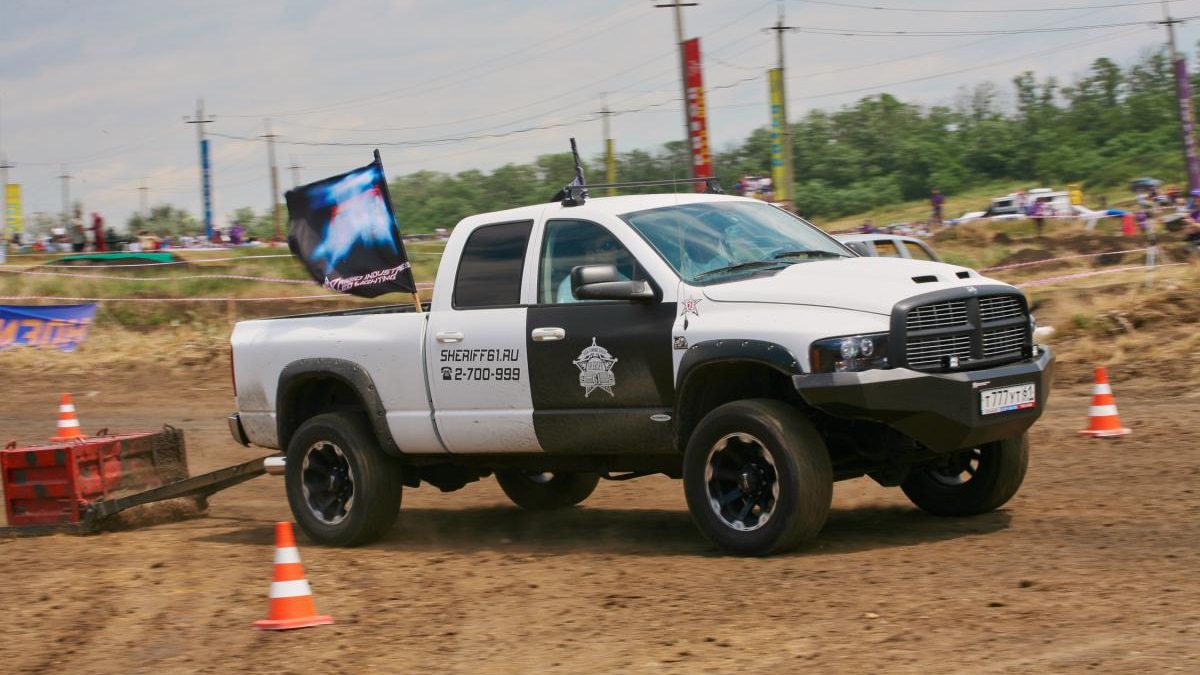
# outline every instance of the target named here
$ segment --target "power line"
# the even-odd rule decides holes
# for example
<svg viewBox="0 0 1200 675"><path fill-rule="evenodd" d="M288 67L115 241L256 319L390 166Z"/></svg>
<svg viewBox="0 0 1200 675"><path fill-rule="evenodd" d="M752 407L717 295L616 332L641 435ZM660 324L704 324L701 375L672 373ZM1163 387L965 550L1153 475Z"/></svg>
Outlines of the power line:
<svg viewBox="0 0 1200 675"><path fill-rule="evenodd" d="M901 57L881 60L860 65L802 74L791 79L809 78L858 70L883 65L888 65L925 57L956 50L973 47L1003 39L1006 36L994 36L979 40L970 40L959 44L932 50L926 50ZM1086 12L1077 16L1058 19L1038 26L1038 28L1055 26L1065 22L1084 18L1105 12L1105 7L1092 11Z"/></svg>
<svg viewBox="0 0 1200 675"><path fill-rule="evenodd" d="M856 9L881 11L923 13L967 14L994 14L1033 13L1131 7L1150 5L1159 5L1162 0L1155 0L1140 2L1114 4L1064 7L1018 8L992 9L938 9L871 6L822 0L797 0L806 3ZM1183 0L1165 0L1169 2L1178 2Z"/></svg>
<svg viewBox="0 0 1200 675"><path fill-rule="evenodd" d="M592 38L607 31L634 21L650 13L646 7L639 14L599 30L595 30L595 20L589 20L572 28L556 31L554 36L532 45L528 45L509 53L490 59L483 65L462 70L459 75L481 71L471 76L448 81L446 75L439 75L422 81L410 86L328 105L296 110L227 116L243 118L282 117L311 114L339 109L377 99L403 98L414 92L424 94L456 85L495 71L512 67L515 63L500 64L506 59L558 40L567 39L571 41L541 54L549 54L564 48L577 46L580 41ZM592 29L589 35L579 37L586 29ZM608 18L613 18L630 9L628 8ZM440 86L431 87L427 85L439 83Z"/></svg>
<svg viewBox="0 0 1200 675"><path fill-rule="evenodd" d="M1135 26L1150 26L1156 23L1151 21L1138 21L1082 26L1052 27L1021 29L935 31L920 30L906 31L895 31L823 28L795 28L795 32L826 35L872 37L927 37L1009 35L1068 32L1087 30L1095 30ZM1178 19L1178 21L1200 18L1200 16L1191 16Z"/></svg>

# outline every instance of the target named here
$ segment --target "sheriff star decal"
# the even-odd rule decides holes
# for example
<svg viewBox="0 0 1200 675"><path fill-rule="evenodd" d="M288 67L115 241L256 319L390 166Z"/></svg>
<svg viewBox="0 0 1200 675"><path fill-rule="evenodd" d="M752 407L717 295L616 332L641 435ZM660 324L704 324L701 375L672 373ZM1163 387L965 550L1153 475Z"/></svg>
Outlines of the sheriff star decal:
<svg viewBox="0 0 1200 675"><path fill-rule="evenodd" d="M615 376L612 369L618 359L613 357L607 350L596 344L596 338L593 338L592 345L585 348L573 362L579 370L579 385L585 389L585 398L597 389L601 389L614 397Z"/></svg>
<svg viewBox="0 0 1200 675"><path fill-rule="evenodd" d="M698 305L703 298L688 298L680 302L683 311L680 314L691 314L699 316Z"/></svg>

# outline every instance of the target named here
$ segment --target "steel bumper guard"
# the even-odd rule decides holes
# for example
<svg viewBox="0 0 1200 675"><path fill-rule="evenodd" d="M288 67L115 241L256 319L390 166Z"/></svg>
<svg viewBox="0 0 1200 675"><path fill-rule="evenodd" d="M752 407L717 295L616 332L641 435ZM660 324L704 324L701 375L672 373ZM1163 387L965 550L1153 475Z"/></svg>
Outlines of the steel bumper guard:
<svg viewBox="0 0 1200 675"><path fill-rule="evenodd" d="M946 452L1016 436L1024 432L1041 416L1048 398L1054 357L1048 348L1039 344L1034 359L980 370L946 373L925 373L903 368L846 373L799 374L793 377L794 386L807 403L835 417L876 421L896 429L935 451ZM1033 407L984 415L981 411L981 391L1026 383L1035 383L1036 401Z"/></svg>

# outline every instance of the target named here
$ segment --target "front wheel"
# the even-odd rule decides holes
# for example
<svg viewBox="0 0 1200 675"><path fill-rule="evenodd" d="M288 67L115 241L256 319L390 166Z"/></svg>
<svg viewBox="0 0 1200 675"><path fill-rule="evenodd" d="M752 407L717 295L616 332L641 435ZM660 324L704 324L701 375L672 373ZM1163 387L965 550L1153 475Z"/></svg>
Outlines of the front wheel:
<svg viewBox="0 0 1200 675"><path fill-rule="evenodd" d="M913 467L908 477L901 485L901 489L915 506L937 516L972 516L995 510L1004 504L1015 495L1023 481L1028 465L1028 436L1024 434L1017 437L994 442L950 453L934 461Z"/></svg>
<svg viewBox="0 0 1200 675"><path fill-rule="evenodd" d="M776 400L762 399L731 402L714 409L702 420L689 439L684 458L683 474L685 495L692 518L704 535L725 551L741 555L763 555L791 549L816 536L827 519L832 500L833 482L831 463L826 446L810 422L793 407Z"/></svg>
<svg viewBox="0 0 1200 675"><path fill-rule="evenodd" d="M527 510L552 510L570 507L580 503L593 493L599 481L599 474L592 472L545 472L521 470L498 470L495 474L498 482L505 494L517 505Z"/></svg>
<svg viewBox="0 0 1200 675"><path fill-rule="evenodd" d="M332 546L357 546L377 540L391 528L397 517L402 496L401 468L397 460L382 451L363 416L351 413L330 413L313 417L302 424L289 443L286 462L286 491L290 507L299 527L317 543Z"/></svg>

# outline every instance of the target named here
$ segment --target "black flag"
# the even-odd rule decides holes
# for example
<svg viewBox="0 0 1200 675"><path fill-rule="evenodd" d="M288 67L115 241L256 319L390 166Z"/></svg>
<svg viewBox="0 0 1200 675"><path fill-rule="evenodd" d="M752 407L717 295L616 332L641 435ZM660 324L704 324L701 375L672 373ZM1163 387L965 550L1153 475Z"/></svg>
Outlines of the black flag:
<svg viewBox="0 0 1200 675"><path fill-rule="evenodd" d="M292 252L303 261L310 274L322 286L341 292L366 297L375 297L388 292L416 293L416 287L408 259L392 209L380 157L376 151L375 161L364 167L290 190L285 194L289 215L288 245Z"/></svg>

